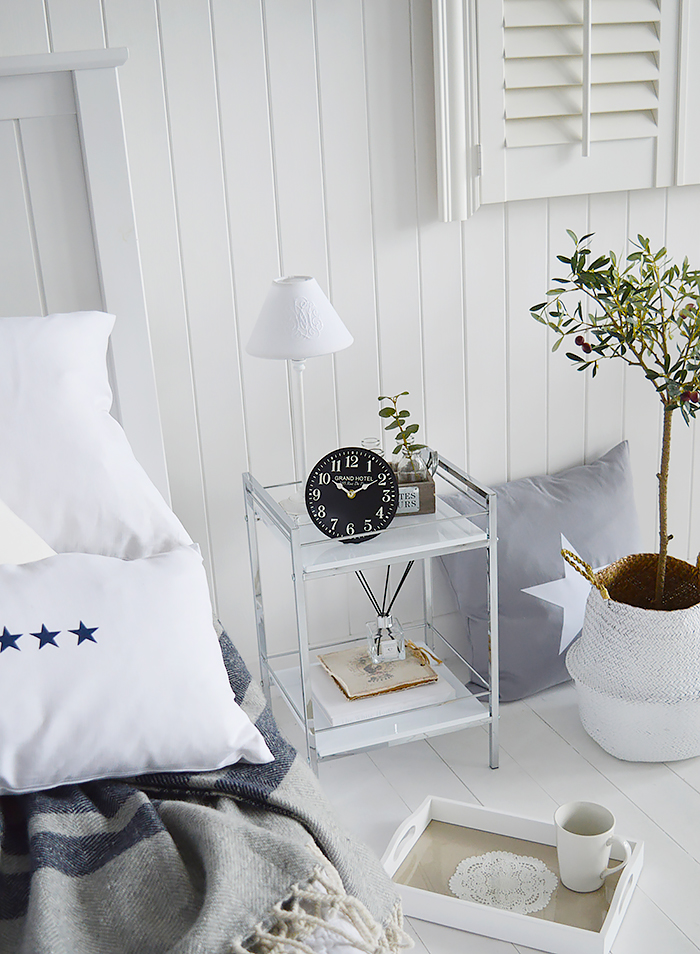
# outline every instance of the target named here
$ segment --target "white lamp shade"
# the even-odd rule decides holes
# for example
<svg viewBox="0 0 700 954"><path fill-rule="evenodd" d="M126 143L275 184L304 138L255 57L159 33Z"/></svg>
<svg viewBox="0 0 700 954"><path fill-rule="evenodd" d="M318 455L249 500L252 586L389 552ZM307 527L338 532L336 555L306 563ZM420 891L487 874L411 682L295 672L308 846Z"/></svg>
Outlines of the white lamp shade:
<svg viewBox="0 0 700 954"><path fill-rule="evenodd" d="M262 358L299 360L334 353L350 346L353 342L353 338L314 278L307 276L290 276L277 279L272 283L246 348L249 354Z"/></svg>

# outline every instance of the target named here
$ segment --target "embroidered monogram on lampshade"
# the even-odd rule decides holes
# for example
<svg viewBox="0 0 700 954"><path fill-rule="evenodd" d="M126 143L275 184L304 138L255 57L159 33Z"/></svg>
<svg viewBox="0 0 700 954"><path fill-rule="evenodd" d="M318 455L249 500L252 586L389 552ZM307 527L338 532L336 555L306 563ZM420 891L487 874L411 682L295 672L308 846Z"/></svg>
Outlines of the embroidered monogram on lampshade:
<svg viewBox="0 0 700 954"><path fill-rule="evenodd" d="M273 281L246 348L249 354L261 358L300 360L334 353L350 346L353 342L352 336L314 278L307 276L287 276Z"/></svg>

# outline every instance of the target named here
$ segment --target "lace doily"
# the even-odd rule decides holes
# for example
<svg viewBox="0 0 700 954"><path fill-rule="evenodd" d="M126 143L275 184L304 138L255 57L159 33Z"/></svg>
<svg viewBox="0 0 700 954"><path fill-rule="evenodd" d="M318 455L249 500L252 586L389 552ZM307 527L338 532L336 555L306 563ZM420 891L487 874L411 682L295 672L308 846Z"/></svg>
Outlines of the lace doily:
<svg viewBox="0 0 700 954"><path fill-rule="evenodd" d="M449 881L449 886L454 895L461 899L488 905L523 914L539 911L545 908L558 884L558 877L539 859L501 851L493 851L478 856L467 858L460 862Z"/></svg>

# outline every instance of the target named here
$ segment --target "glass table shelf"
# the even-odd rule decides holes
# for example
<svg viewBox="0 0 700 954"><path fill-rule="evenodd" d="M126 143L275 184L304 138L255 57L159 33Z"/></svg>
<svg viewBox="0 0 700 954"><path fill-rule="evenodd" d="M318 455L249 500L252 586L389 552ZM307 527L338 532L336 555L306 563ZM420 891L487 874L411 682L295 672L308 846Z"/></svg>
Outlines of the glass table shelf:
<svg viewBox="0 0 700 954"><path fill-rule="evenodd" d="M351 751L359 751L387 745L392 745L440 734L469 726L489 723L489 710L446 666L439 666L440 676L454 689L454 698L435 704L415 707L346 724L332 725L323 710L315 705L315 726L317 753L320 760L333 758ZM300 727L305 728L300 667L291 667L270 672L271 679L283 695ZM410 695L412 690L402 690Z"/></svg>
<svg viewBox="0 0 700 954"><path fill-rule="evenodd" d="M489 725L489 762L494 769L498 764L498 661L496 518L496 494L436 454L436 513L396 516L388 528L358 543L328 538L313 525L307 515L289 514L281 504L299 485L262 486L250 473L243 476L261 679L267 698L271 702L271 686L276 686L305 733L308 761L316 771L318 761L381 745L394 744L479 724ZM468 664L459 653L433 626L432 560L443 555L478 548L485 548L490 645L490 673L484 692L477 699L447 665L439 667L455 689L454 698L435 704L410 707L399 713L358 720L342 725L331 725L319 704L315 704L311 684L312 666L318 664L311 648L305 586L312 580L410 561L423 562L423 620L417 624L418 636L412 638L434 649L437 636L463 663ZM262 524L288 547L293 581L297 648L292 652L268 652L258 536ZM279 666L279 656L290 657L289 664ZM347 648L357 637L348 636L342 643Z"/></svg>

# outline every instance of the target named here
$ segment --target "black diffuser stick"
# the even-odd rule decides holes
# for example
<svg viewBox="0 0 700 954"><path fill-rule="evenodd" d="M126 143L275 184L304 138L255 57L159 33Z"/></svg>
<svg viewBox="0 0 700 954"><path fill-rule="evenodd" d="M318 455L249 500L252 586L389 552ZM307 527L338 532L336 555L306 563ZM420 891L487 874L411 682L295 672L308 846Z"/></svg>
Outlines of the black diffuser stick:
<svg viewBox="0 0 700 954"><path fill-rule="evenodd" d="M385 615L389 615L393 606L395 600L408 574L414 563L412 559L408 563L403 574L389 605L386 610Z"/></svg>
<svg viewBox="0 0 700 954"><path fill-rule="evenodd" d="M356 571L356 575L360 581L372 604L377 614L382 616L382 611L380 606L369 586L362 571Z"/></svg>
<svg viewBox="0 0 700 954"><path fill-rule="evenodd" d="M384 616L388 614L388 610L385 609L387 600L389 584L390 572L390 565L387 566L386 574L384 592L383 596L382 603L381 615Z"/></svg>
<svg viewBox="0 0 700 954"><path fill-rule="evenodd" d="M415 561L411 560L407 565L392 598L387 607L387 602L389 587L389 579L390 567L387 568L383 598L381 606L372 591L362 571L355 571L378 616L388 616L401 589Z"/></svg>

